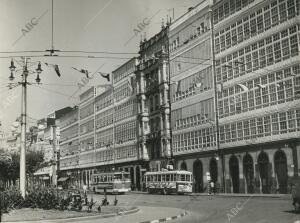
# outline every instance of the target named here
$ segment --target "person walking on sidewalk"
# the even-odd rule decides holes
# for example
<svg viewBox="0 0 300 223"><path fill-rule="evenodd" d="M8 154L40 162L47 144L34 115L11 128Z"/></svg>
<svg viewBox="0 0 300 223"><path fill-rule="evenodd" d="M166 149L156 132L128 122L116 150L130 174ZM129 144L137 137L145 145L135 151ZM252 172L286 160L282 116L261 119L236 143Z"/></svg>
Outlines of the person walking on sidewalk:
<svg viewBox="0 0 300 223"><path fill-rule="evenodd" d="M85 197L87 197L87 185L84 184L83 187L83 192Z"/></svg>
<svg viewBox="0 0 300 223"><path fill-rule="evenodd" d="M212 193L215 194L215 184L212 180L210 183L210 189L211 195Z"/></svg>

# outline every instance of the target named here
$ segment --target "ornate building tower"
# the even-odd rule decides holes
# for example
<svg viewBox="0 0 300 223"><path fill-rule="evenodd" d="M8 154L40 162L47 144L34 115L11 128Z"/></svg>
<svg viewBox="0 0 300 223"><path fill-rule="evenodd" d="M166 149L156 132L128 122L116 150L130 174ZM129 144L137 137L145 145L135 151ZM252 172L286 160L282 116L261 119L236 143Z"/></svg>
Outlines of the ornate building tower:
<svg viewBox="0 0 300 223"><path fill-rule="evenodd" d="M170 130L170 113L169 90L169 70L168 55L167 51L168 47L168 31L169 27L168 24L166 26L162 25L162 30L157 34L148 40L144 39L140 45L140 53L139 64L136 72L138 88L138 100L139 108L138 112L139 134L138 140L139 146L139 151L143 159L150 160L149 166L150 170L161 170L161 168L166 168L168 159L171 158L171 150L170 141L171 137Z"/></svg>

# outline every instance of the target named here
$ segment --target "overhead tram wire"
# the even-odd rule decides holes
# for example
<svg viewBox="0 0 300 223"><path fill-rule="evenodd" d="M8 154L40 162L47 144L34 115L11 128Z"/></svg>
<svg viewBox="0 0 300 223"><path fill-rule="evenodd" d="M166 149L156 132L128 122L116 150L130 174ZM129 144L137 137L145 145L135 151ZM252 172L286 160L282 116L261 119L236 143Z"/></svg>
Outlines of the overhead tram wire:
<svg viewBox="0 0 300 223"><path fill-rule="evenodd" d="M56 52L61 53L76 53L93 54L100 54L117 55L138 55L138 53L130 52L119 52L101 51L92 51L74 50L59 50ZM0 54L6 54L23 53L44 53L48 51L42 50L32 50L30 51L0 51Z"/></svg>
<svg viewBox="0 0 300 223"><path fill-rule="evenodd" d="M54 93L60 95L70 98L73 98L75 100L78 98L74 98L71 94L71 96L57 91L46 88L36 85L31 85L37 88L43 89L43 90Z"/></svg>
<svg viewBox="0 0 300 223"><path fill-rule="evenodd" d="M57 86L72 87L78 87L78 85L76 84L63 84L49 83L40 83L40 85L53 86ZM93 87L93 85L92 85L86 85L84 86Z"/></svg>
<svg viewBox="0 0 300 223"><path fill-rule="evenodd" d="M69 53L78 53L93 54L105 54L120 55L139 55L138 53L128 52L117 52L101 51L89 51L71 50L67 51L69 50L63 50L58 52Z"/></svg>
<svg viewBox="0 0 300 223"><path fill-rule="evenodd" d="M128 60L133 58L131 57L117 57L101 56L97 56L85 55L87 56L81 55L57 55L53 56L49 55L17 55L13 56L0 56L0 60L1 58L6 59L10 59L16 57L26 57L33 58L33 57L37 58L41 58L45 57L45 58L49 57L56 58L60 57L63 58L78 58L95 59L111 59L124 60Z"/></svg>

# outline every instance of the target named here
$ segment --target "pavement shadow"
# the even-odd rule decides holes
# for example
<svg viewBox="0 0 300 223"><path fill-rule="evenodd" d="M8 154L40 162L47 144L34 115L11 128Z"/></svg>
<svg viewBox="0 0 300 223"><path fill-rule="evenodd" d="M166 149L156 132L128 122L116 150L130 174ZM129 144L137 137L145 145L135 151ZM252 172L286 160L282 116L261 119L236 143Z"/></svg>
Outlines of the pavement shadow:
<svg viewBox="0 0 300 223"><path fill-rule="evenodd" d="M300 214L300 211L292 210L287 210L283 212L294 214Z"/></svg>

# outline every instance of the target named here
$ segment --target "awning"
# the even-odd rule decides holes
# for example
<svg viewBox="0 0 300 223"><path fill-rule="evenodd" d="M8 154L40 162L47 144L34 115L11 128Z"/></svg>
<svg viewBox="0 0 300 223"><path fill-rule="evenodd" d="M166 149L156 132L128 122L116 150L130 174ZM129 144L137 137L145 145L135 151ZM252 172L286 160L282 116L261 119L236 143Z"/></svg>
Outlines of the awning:
<svg viewBox="0 0 300 223"><path fill-rule="evenodd" d="M69 179L69 177L62 177L58 179L58 182L63 182Z"/></svg>
<svg viewBox="0 0 300 223"><path fill-rule="evenodd" d="M34 173L35 176L44 175L52 175L52 167L47 167L49 166L41 168Z"/></svg>

